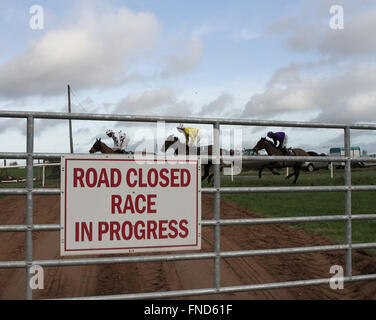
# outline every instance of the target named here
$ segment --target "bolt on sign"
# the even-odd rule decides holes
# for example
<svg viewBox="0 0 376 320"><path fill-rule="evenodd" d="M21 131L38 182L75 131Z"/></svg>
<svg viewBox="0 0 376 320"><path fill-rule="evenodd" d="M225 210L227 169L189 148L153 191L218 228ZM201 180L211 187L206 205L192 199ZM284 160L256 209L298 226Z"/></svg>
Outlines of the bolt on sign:
<svg viewBox="0 0 376 320"><path fill-rule="evenodd" d="M75 255L125 253L201 249L201 170L199 157L180 158L174 157L159 159L149 158L135 159L131 156L121 155L71 155L61 157L61 255Z"/></svg>

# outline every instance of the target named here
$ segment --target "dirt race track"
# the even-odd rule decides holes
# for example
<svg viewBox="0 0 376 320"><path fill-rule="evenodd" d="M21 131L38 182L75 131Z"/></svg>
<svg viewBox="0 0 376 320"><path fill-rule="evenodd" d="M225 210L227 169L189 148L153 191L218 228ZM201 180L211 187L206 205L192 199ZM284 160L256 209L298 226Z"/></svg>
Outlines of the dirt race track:
<svg viewBox="0 0 376 320"><path fill-rule="evenodd" d="M44 269L44 290L35 290L32 298L52 298L164 291L213 287L213 260L196 260L194 261L161 262L129 264L64 267L52 267ZM332 277L329 270L332 265L345 265L345 251L332 252L235 258L221 260L221 285L226 286ZM293 229L286 225L258 225L254 226L225 226L221 228L221 250L225 251L325 245L333 244L316 235L312 235L301 229ZM265 290L206 296L185 297L184 299L364 299L376 299L376 281L345 283L345 290L333 290L327 285L283 289ZM24 299L25 269L0 269L0 299ZM34 223L39 224L59 223L60 205L58 196L34 196ZM24 224L26 196L9 196L0 200L0 225ZM59 232L35 232L33 236L34 259L59 259ZM0 261L24 260L25 234L20 233L0 233ZM353 252L353 275L376 273L376 259L370 257L363 252ZM233 204L221 201L221 218L250 218L259 216L247 210L240 208ZM213 251L213 227L203 227L202 251ZM202 199L202 219L212 219L213 197L204 195Z"/></svg>

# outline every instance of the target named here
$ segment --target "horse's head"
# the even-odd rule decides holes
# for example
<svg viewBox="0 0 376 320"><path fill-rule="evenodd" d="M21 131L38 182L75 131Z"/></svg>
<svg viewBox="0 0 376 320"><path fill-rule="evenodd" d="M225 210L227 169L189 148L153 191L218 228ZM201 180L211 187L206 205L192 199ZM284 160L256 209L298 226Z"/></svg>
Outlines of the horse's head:
<svg viewBox="0 0 376 320"><path fill-rule="evenodd" d="M96 141L92 147L89 151L90 153L94 153L100 151L101 151L101 138L97 139L96 140Z"/></svg>
<svg viewBox="0 0 376 320"><path fill-rule="evenodd" d="M251 150L256 153L260 150L264 149L266 145L267 139L263 137L257 142L257 143L253 149Z"/></svg>
<svg viewBox="0 0 376 320"><path fill-rule="evenodd" d="M174 144L179 140L177 136L176 138L173 134L166 138L166 139L162 147L161 148L161 152L165 152Z"/></svg>

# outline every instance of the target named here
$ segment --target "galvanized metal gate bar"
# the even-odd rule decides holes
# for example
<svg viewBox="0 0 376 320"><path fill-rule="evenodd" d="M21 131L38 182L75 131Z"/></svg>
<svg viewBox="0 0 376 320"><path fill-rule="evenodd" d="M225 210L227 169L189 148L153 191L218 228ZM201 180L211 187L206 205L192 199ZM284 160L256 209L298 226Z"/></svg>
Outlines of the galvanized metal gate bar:
<svg viewBox="0 0 376 320"><path fill-rule="evenodd" d="M376 125L372 124L354 124L326 123L314 122L292 121L251 120L241 119L208 118L182 117L158 116L148 116L105 114L72 113L54 112L14 111L0 111L0 117L5 118L26 118L30 116L36 119L60 119L107 121L138 122L158 122L175 123L208 124L214 125L217 123L221 125L254 126L267 126L290 127L318 128L337 129L343 129L349 126L351 129L368 130L376 130Z"/></svg>
<svg viewBox="0 0 376 320"><path fill-rule="evenodd" d="M217 222L220 220L220 126L218 122L213 126L213 143L214 149L213 153L214 157L214 187L216 190L214 196L214 220ZM214 227L214 250L215 254L214 267L214 286L216 290L219 290L221 286L220 283L220 224L216 223Z"/></svg>
<svg viewBox="0 0 376 320"><path fill-rule="evenodd" d="M32 234L33 218L33 192L32 194L33 186L33 159L32 157L34 141L34 120L32 116L28 116L27 121L27 151L28 155L27 162L27 180L26 184L27 190L26 215L26 224L27 228L26 233L26 251L26 257L25 257L27 266L26 269L26 276L25 295L27 300L32 300L32 290L30 285L31 275L31 269L33 258Z"/></svg>
<svg viewBox="0 0 376 320"><path fill-rule="evenodd" d="M308 161L325 162L340 162L348 160L352 163L355 162L375 162L376 160L374 157L351 157L350 159L346 159L346 157L318 156L298 156L300 157L292 156L268 156L268 159L264 156L244 156L240 157L235 155L231 156L223 155L225 156L221 156L221 160L239 160L240 158L245 161L264 161L268 162L273 161L285 161L304 162ZM69 155L69 153L33 153L32 155L33 159L56 159L65 156ZM5 159L28 159L28 153L5 152L0 152L0 158ZM212 160L214 157L202 155L199 158L207 160Z"/></svg>
<svg viewBox="0 0 376 320"><path fill-rule="evenodd" d="M346 190L345 205L345 213L349 218L346 223L346 243L348 246L346 253L346 276L351 278L352 274L352 226L351 217L352 217L351 186L351 163L349 160L351 157L351 152L350 147L351 149L350 134L350 127L347 126L344 130L345 130L344 135L344 142L346 162L345 165L345 185L349 188Z"/></svg>
<svg viewBox="0 0 376 320"><path fill-rule="evenodd" d="M178 297L195 296L213 294L220 294L260 290L266 290L307 286L329 284L331 280L329 277L324 279L304 280L282 282L261 284L257 284L237 286L232 286L222 287L218 289L212 288L208 288L188 290L174 291L161 292L138 294L109 295L105 296L106 300L117 300L121 299L125 300L148 299L162 299ZM365 281L371 281L376 279L376 275L360 275L362 276L345 277L343 278L344 282ZM76 298L73 300L103 300L102 296L96 297L90 296L88 297L82 297ZM68 300L68 298L58 300Z"/></svg>
<svg viewBox="0 0 376 320"><path fill-rule="evenodd" d="M329 283L329 279L315 279L273 283L222 287L220 283L220 262L222 258L232 258L237 257L305 253L345 250L346 254L346 276L343 281L376 280L376 274L352 276L352 249L376 248L376 243L352 243L352 220L376 220L376 214L352 214L351 201L352 191L376 191L376 185L351 185L351 162L376 162L373 157L352 157L350 151L350 144L351 129L364 130L376 130L376 125L366 124L340 124L250 120L228 119L213 119L169 117L132 116L124 115L30 112L0 111L0 117L11 118L25 118L27 122L27 145L25 153L5 152L0 152L0 158L9 159L27 159L27 181L26 188L11 189L0 189L0 194L7 194L26 195L27 200L25 225L6 225L0 226L0 232L25 232L26 236L25 253L25 261L0 261L0 269L9 268L25 268L26 272L25 295L26 299L32 299L32 291L29 285L31 275L30 270L35 264L46 267L63 266L95 265L125 263L209 259L213 259L214 276L213 283L213 288L159 292L117 295L93 297L82 297L78 299L126 299L159 298L234 292L254 290L282 288ZM52 224L43 225L33 224L33 195L60 195L60 189L42 189L34 188L33 181L33 159L55 159L66 154L46 153L34 153L34 119L57 119L150 122L180 122L213 125L213 139L214 151L212 157L207 157L214 163L214 188L202 188L203 193L214 194L214 215L212 220L202 220L202 226L214 227L214 247L213 252L126 257L45 260L33 260L32 232L37 231L60 231L60 225ZM229 157L220 155L220 125L271 126L340 129L344 130L345 157L329 157L243 156L242 161L272 161L291 160L303 162L308 161L345 161L345 185L341 186L281 187L230 187L224 188L220 186L220 160ZM325 246L233 251L227 252L221 251L220 242L220 226L312 222L314 221L346 221L346 235L345 244ZM263 193L265 192L345 192L345 213L336 215L301 217L244 219L220 219L220 193Z"/></svg>
<svg viewBox="0 0 376 320"><path fill-rule="evenodd" d="M190 260L214 259L218 256L221 258L248 257L253 256L278 255L287 254L300 254L331 251L343 251L349 249L348 245L343 244L341 245L332 245L305 247L288 248L266 249L231 251L223 251L219 253L219 256L214 252L175 254L170 254L146 256L124 257L96 258L89 258L83 259L79 258L73 259L65 259L61 260L57 259L47 260L34 260L32 265L36 265L46 267L75 266L100 265L112 264L135 263L157 262L158 261L162 262ZM19 268L24 268L27 266L26 261L2 261L0 264L0 269ZM361 243L352 245L352 249L367 249L376 248L376 243Z"/></svg>

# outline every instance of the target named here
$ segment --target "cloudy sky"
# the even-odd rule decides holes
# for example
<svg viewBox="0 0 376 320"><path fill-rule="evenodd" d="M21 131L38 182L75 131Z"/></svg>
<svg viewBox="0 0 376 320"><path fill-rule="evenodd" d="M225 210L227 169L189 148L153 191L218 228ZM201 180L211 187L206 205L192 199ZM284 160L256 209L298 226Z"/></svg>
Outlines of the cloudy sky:
<svg viewBox="0 0 376 320"><path fill-rule="evenodd" d="M67 111L67 83L72 87L72 112L236 118L349 123L376 123L376 2L372 0L291 0L241 1L207 0L203 1L149 0L115 0L19 1L1 0L0 8L0 110ZM243 128L243 147L250 148L269 130L285 130L289 136L289 145L326 153L330 147L343 145L342 130L271 128ZM97 137L105 138L105 130L110 127L125 131L130 135L132 149L150 136L140 134L143 124L73 121L74 151L86 153ZM40 152L69 152L68 121L37 120L35 130L35 151ZM25 121L21 119L0 119L0 151L25 151ZM370 153L376 153L376 144L373 132L355 132L351 144L359 145ZM344 29L331 29L334 14L329 11L334 4L342 6L344 14ZM36 22L30 8L36 4L43 8L44 24L42 29L31 28L30 22ZM166 136L176 130L173 125L166 125Z"/></svg>

